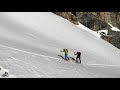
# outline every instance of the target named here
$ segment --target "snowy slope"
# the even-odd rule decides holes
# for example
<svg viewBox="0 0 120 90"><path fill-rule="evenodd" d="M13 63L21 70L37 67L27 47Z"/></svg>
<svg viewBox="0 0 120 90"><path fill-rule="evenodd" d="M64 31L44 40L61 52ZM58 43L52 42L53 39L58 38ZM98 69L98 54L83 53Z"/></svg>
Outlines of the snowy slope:
<svg viewBox="0 0 120 90"><path fill-rule="evenodd" d="M4 77L8 77L8 73L9 73L7 70L2 67L0 67L0 78Z"/></svg>
<svg viewBox="0 0 120 90"><path fill-rule="evenodd" d="M2 67L0 67L0 78L17 78L13 75L10 75L9 71L7 70Z"/></svg>
<svg viewBox="0 0 120 90"><path fill-rule="evenodd" d="M87 31L89 33L94 35L95 36L96 36L100 38L100 34L95 31L93 31L85 26L78 22L79 24L80 25L75 25L78 27L83 30Z"/></svg>
<svg viewBox="0 0 120 90"><path fill-rule="evenodd" d="M120 77L120 73L118 72L120 68L120 60L119 62L120 55L120 51L116 48L110 44L90 33L84 30L83 30L76 26L72 24L68 21L52 13L44 12L1 12L0 15L0 65L8 70L9 70L10 74L14 75L17 77L24 77L22 78L29 77L62 77L60 78L67 77L116 77ZM78 51L78 50L82 52L82 65L77 64L73 62L66 62L62 60L57 56L63 48L68 48L69 50L69 56L70 56L74 57L73 52Z"/></svg>

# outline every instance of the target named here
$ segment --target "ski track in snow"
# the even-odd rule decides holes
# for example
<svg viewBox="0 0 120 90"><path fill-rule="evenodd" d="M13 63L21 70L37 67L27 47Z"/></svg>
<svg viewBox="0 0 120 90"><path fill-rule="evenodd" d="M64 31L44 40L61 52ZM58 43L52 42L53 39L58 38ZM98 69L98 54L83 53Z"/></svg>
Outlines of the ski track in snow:
<svg viewBox="0 0 120 90"><path fill-rule="evenodd" d="M26 51L14 48L2 45L0 45L0 47L2 47L11 49L22 52L34 55L39 56L40 56L53 59L59 59L54 57L43 55L39 54Z"/></svg>
<svg viewBox="0 0 120 90"><path fill-rule="evenodd" d="M24 73L25 74L25 71L23 70L17 72L17 74L15 74L15 76L24 78L25 77L45 77L49 78L53 77L53 78L55 77L53 76L62 78L66 77L64 78L71 77L82 77L80 78L89 77L100 77L100 76L102 77L101 73L96 73L97 69L95 68L101 68L99 69L104 68L106 71L105 67L106 68L108 69L107 70L109 70L109 68L114 67L115 68L119 68L120 70L120 66L113 65L101 64L84 64L86 63L81 64L81 65L74 62L70 62L64 61L64 63L62 59L61 59L47 56L38 54L36 54L29 52L6 46L0 45L0 48L6 48L4 49L11 53L10 51L12 50L12 54L13 53L17 54L14 56L9 55L5 56L2 54L2 56L8 60L7 63L9 62L9 66L8 64L9 67L11 62L12 65L14 60L14 66L17 67L22 67L20 68L26 70L26 74L25 76L20 74L20 73ZM72 65L68 67L70 68L65 68L63 66L63 70L60 66L60 71L56 73L54 71L52 67L51 69L51 65L54 64L52 65L56 64L52 62L52 64L50 64L51 62L51 60L56 62L57 61L61 62L62 60L62 64L67 64ZM43 58L43 61L42 62L36 63L36 59L34 58L38 58L37 62L38 62L39 59L41 61L40 57L41 58ZM25 55L23 61L21 58L22 55L21 54ZM69 72L73 72L74 74L69 76ZM74 69L74 65L78 67L79 69L79 70L75 68ZM30 73L32 72L35 74L33 75L28 74L30 75L27 74ZM65 74L66 69L69 71ZM45 69L46 67L48 68L49 66L49 70ZM43 63L45 63L48 65L43 65ZM35 66L31 64L35 63ZM63 72L65 75L62 74ZM18 56L19 54L20 56L20 57ZM82 74L82 75L80 74L81 72ZM110 77L108 76L107 76L105 77ZM26 68L22 68L23 67L24 67ZM39 69L37 68L40 67ZM24 71L24 72L20 72L23 71ZM26 59L25 57L26 55ZM23 63L24 61L24 65ZM41 66L42 64L42 68ZM84 75L83 73L84 71ZM39 66L36 66L37 65ZM58 69L58 66L57 67ZM110 67L108 68L107 67Z"/></svg>

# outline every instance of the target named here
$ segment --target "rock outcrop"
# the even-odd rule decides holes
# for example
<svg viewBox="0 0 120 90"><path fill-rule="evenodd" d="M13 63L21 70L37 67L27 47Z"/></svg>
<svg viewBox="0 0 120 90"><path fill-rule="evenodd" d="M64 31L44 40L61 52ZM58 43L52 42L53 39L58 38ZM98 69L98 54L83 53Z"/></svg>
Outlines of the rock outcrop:
<svg viewBox="0 0 120 90"><path fill-rule="evenodd" d="M76 16L71 12L53 12L56 14L60 16L61 16L69 21L74 24L78 25L78 21Z"/></svg>

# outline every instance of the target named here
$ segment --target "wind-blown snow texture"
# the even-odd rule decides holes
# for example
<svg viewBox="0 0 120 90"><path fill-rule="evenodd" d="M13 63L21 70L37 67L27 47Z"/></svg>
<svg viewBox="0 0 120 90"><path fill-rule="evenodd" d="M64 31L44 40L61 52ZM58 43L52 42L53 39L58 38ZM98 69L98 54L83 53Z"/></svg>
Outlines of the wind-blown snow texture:
<svg viewBox="0 0 120 90"><path fill-rule="evenodd" d="M120 59L119 61L120 55L120 51L116 48L107 42L84 30L84 28L77 27L61 17L49 12L0 12L0 66L4 67L5 69L9 70L9 73L16 76L16 77L29 78L37 77L42 78L44 77L49 78L65 78L63 77L69 78L69 77L73 78L104 77L120 77ZM68 62L61 59L57 56L63 48L68 48L69 50L69 56L70 56L74 57L73 53L77 51L81 51L82 55L81 59L82 61L82 65L78 64L74 62Z"/></svg>

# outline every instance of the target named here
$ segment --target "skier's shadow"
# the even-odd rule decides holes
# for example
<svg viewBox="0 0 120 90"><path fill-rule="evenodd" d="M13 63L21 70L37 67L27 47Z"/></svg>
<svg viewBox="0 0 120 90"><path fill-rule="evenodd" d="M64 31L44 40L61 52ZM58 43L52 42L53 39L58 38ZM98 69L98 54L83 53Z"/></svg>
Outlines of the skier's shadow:
<svg viewBox="0 0 120 90"><path fill-rule="evenodd" d="M74 61L77 61L72 57L68 57Z"/></svg>
<svg viewBox="0 0 120 90"><path fill-rule="evenodd" d="M69 61L71 58L74 62L76 60L72 57L69 57ZM56 55L62 58L63 60L64 58L64 57L60 55Z"/></svg>
<svg viewBox="0 0 120 90"><path fill-rule="evenodd" d="M60 55L56 55L62 58L63 60L64 58L64 57Z"/></svg>

